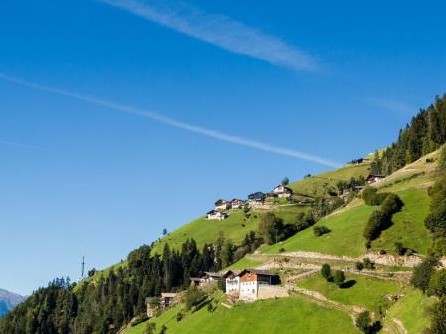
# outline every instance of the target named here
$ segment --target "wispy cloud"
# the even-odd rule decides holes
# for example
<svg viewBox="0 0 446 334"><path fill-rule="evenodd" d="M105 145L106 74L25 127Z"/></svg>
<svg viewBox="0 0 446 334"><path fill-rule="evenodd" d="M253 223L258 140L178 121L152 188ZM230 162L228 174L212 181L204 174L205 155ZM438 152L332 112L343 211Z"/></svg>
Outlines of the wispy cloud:
<svg viewBox="0 0 446 334"><path fill-rule="evenodd" d="M317 61L310 55L294 46L290 45L282 40L224 15L207 13L181 2L174 2L166 0L161 1L123 0L97 0L99 1L127 11L133 14L176 31L224 49L230 52L247 56L258 59L296 71L300 70L315 71L318 67Z"/></svg>
<svg viewBox="0 0 446 334"><path fill-rule="evenodd" d="M184 130L227 142L256 149L267 152L304 160L309 161L323 165L333 167L340 167L339 163L320 157L290 149L281 147L258 141L229 134L204 127L194 125L167 117L155 112L150 111L136 107L121 104L91 96L83 95L69 91L33 83L25 80L0 73L0 78L9 82L35 89L41 91L64 96L114 110L131 114L150 119L166 125Z"/></svg>
<svg viewBox="0 0 446 334"><path fill-rule="evenodd" d="M17 147L27 149L37 150L42 151L47 151L48 149L42 147L31 145L20 143L15 142L7 140L0 139L0 145L4 145Z"/></svg>
<svg viewBox="0 0 446 334"><path fill-rule="evenodd" d="M395 100L396 99L384 98L369 98L365 100L370 103L379 108L398 113L398 114L409 115L413 114L416 110L417 109L401 101Z"/></svg>

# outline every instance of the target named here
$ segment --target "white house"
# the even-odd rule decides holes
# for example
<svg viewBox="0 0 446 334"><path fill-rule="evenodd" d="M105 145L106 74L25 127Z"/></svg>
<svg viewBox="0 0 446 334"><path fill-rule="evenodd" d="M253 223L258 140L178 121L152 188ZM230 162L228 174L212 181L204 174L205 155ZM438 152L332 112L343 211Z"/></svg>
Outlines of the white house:
<svg viewBox="0 0 446 334"><path fill-rule="evenodd" d="M233 209L237 209L243 206L246 203L242 200L234 198L230 203L231 204L231 208Z"/></svg>
<svg viewBox="0 0 446 334"><path fill-rule="evenodd" d="M287 198L291 197L293 192L292 189L281 184L279 185L278 185L273 189L272 194L279 197L280 198Z"/></svg>
<svg viewBox="0 0 446 334"><path fill-rule="evenodd" d="M215 210L226 210L230 208L231 204L231 203L224 199L220 199L214 203L215 207Z"/></svg>
<svg viewBox="0 0 446 334"><path fill-rule="evenodd" d="M237 294L237 296L240 292L240 277L234 272L230 270L224 274L223 277L225 279L226 293L227 294Z"/></svg>
<svg viewBox="0 0 446 334"><path fill-rule="evenodd" d="M211 283L218 283L218 281L222 280L222 275L218 273L212 272L205 272L199 277L192 277L190 278L191 284L194 284L200 287L203 287Z"/></svg>
<svg viewBox="0 0 446 334"><path fill-rule="evenodd" d="M227 218L228 216L229 215L225 213L220 211L212 210L207 213L207 219L210 220L223 220Z"/></svg>
<svg viewBox="0 0 446 334"><path fill-rule="evenodd" d="M281 297L287 294L282 288L276 287L280 280L279 276L273 273L261 270L249 269L245 269L237 274L229 270L224 276L226 285L226 294L231 295L236 295L241 300L251 301L264 298Z"/></svg>
<svg viewBox="0 0 446 334"><path fill-rule="evenodd" d="M366 179L366 183L369 184L373 184L378 182L384 179L386 177L383 175L370 174Z"/></svg>
<svg viewBox="0 0 446 334"><path fill-rule="evenodd" d="M256 192L249 195L248 196L248 204L252 206L262 205L263 204L266 197L266 196L267 195L262 192Z"/></svg>

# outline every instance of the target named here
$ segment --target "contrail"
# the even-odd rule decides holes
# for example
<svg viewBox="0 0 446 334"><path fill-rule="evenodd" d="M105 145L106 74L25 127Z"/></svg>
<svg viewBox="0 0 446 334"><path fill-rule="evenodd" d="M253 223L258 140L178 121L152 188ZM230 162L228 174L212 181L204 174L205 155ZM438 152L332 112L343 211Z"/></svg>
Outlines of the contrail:
<svg viewBox="0 0 446 334"><path fill-rule="evenodd" d="M20 143L0 139L0 145L4 145L18 147L28 149L38 150L43 151L47 151L48 149L42 147L31 145Z"/></svg>
<svg viewBox="0 0 446 334"><path fill-rule="evenodd" d="M161 1L121 0L97 0L110 5L122 9L130 13L178 32L213 45L230 52L247 56L297 71L303 70L310 71L316 70L318 65L314 57L274 36L269 35L257 29L224 15L207 13L182 2L165 0Z"/></svg>
<svg viewBox="0 0 446 334"><path fill-rule="evenodd" d="M0 72L0 79L16 84L37 90L68 97L85 102L118 111L136 115L150 119L166 125L220 140L268 152L304 160L335 168L340 167L339 163L316 156L254 140L228 134L204 127L197 126L170 118L154 112L131 106L120 104L110 101L101 99L91 96L83 95L65 90L38 84L4 74Z"/></svg>

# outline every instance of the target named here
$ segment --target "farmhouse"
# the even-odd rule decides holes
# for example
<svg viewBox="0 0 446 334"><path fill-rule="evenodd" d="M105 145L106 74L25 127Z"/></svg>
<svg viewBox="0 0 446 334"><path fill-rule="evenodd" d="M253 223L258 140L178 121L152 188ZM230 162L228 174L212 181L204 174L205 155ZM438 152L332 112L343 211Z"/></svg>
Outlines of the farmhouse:
<svg viewBox="0 0 446 334"><path fill-rule="evenodd" d="M215 202L215 210L226 210L230 208L231 203L224 199L219 199L219 200Z"/></svg>
<svg viewBox="0 0 446 334"><path fill-rule="evenodd" d="M203 274L198 277L192 277L190 278L191 284L199 287L203 287L209 284L214 283L218 283L218 281L222 280L222 275L218 273L212 272L204 272Z"/></svg>
<svg viewBox="0 0 446 334"><path fill-rule="evenodd" d="M227 218L228 216L229 215L225 213L220 211L212 210L207 213L207 220L223 220Z"/></svg>
<svg viewBox="0 0 446 334"><path fill-rule="evenodd" d="M367 184L373 184L378 182L385 178L386 177L382 175L370 174L366 179Z"/></svg>
<svg viewBox="0 0 446 334"><path fill-rule="evenodd" d="M226 294L232 295L236 295L238 296L240 292L240 278L237 273L230 270L229 270L223 275L223 279L225 279Z"/></svg>
<svg viewBox="0 0 446 334"><path fill-rule="evenodd" d="M279 185L277 185L273 190L271 194L280 198L287 198L291 197L293 193L292 189L281 184Z"/></svg>
<svg viewBox="0 0 446 334"><path fill-rule="evenodd" d="M248 197L248 202L251 206L255 206L263 203L267 195L262 192L256 192L251 194Z"/></svg>
<svg viewBox="0 0 446 334"><path fill-rule="evenodd" d="M245 201L238 199L234 198L230 203L231 204L231 208L233 209L237 209L241 207L245 204Z"/></svg>
<svg viewBox="0 0 446 334"><path fill-rule="evenodd" d="M146 303L147 315L149 319L157 315L161 311L169 307L177 304L181 302L181 295L178 293L171 293L163 292L160 297L150 297L146 298Z"/></svg>
<svg viewBox="0 0 446 334"><path fill-rule="evenodd" d="M226 287L226 294L230 296L236 296L240 300L251 301L259 299L263 299L277 297L283 297L288 296L288 292L286 289L276 286L280 283L280 279L278 275L267 271L252 269L245 269L237 274L235 272L229 271L224 275Z"/></svg>

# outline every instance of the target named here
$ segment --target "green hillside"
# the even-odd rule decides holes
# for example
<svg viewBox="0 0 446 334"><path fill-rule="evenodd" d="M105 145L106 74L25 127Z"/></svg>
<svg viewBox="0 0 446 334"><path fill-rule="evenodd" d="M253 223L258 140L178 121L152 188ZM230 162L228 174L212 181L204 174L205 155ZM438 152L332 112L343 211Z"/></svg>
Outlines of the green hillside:
<svg viewBox="0 0 446 334"><path fill-rule="evenodd" d="M338 169L330 171L320 174L303 178L303 179L289 185L289 186L295 193L305 195L312 197L322 197L327 195L327 190L331 188L335 190L336 184L340 181L347 181L353 178L357 178L361 176L366 177L370 172L370 162L366 161L360 164L348 164Z"/></svg>
<svg viewBox="0 0 446 334"><path fill-rule="evenodd" d="M285 241L278 244L262 248L262 253L279 253L279 250L283 248L286 252L295 251L308 251L324 253L336 255L345 255L357 257L364 252L364 240L360 236L367 220L370 214L374 209L363 204L362 201L357 200L346 208L341 211L319 221L315 226L323 225L329 228L332 232L319 237L315 236L312 228L307 229L299 233Z"/></svg>
<svg viewBox="0 0 446 334"><path fill-rule="evenodd" d="M238 305L232 309L228 309L220 305L212 314L205 307L195 313L187 313L184 319L179 323L175 317L182 307L174 307L152 321L156 324L156 328L158 332L163 324L168 328L167 333L177 334L214 333L235 333L241 331L251 331L261 333L311 333L315 334L332 333L357 333L349 316L339 311L323 307L308 301L303 297L297 295L289 298L274 300L265 300L254 303ZM126 330L125 334L145 334L147 323Z"/></svg>
<svg viewBox="0 0 446 334"><path fill-rule="evenodd" d="M267 210L250 210L250 216L247 220L242 210L229 210L229 217L222 221L209 221L203 216L173 231L152 245L154 252L162 253L163 243L168 243L172 248L177 248L189 238L194 238L199 248L205 243L211 243L215 241L221 231L224 233L225 238L230 239L236 244L242 241L248 231L257 231L261 216ZM336 185L340 180L345 181L362 176L368 176L369 162L357 165L347 165L339 169L303 179L289 185L296 194L305 195L312 198L323 197L327 196L327 189L335 189ZM277 205L269 211L273 211L278 217L283 218L285 223L292 223L296 215L300 212L308 210L308 206L290 205Z"/></svg>

